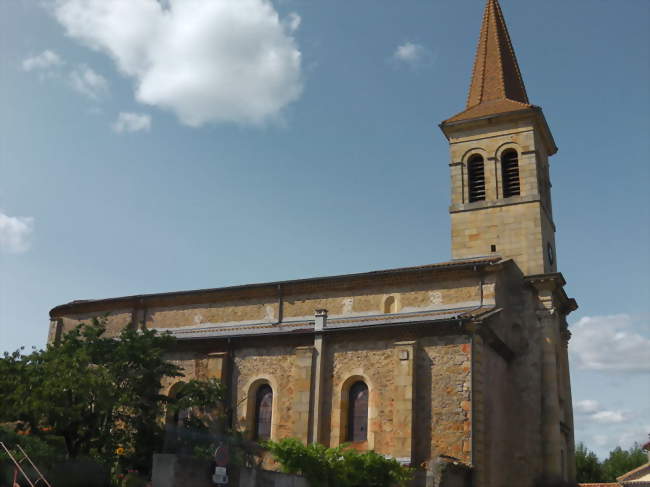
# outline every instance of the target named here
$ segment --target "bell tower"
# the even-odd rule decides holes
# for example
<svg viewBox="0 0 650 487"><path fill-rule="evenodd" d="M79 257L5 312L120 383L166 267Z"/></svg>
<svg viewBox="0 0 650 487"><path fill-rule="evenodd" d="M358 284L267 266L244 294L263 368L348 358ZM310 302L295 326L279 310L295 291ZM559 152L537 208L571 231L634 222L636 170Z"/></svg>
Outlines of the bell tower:
<svg viewBox="0 0 650 487"><path fill-rule="evenodd" d="M465 110L441 123L440 127L450 143L451 195L452 258L464 258L497 254L505 258L513 258L526 276L556 272L555 241L555 227L552 214L548 158L558 152L553 137L540 107L530 104L502 12L497 0L488 0L484 13L469 93Z"/></svg>

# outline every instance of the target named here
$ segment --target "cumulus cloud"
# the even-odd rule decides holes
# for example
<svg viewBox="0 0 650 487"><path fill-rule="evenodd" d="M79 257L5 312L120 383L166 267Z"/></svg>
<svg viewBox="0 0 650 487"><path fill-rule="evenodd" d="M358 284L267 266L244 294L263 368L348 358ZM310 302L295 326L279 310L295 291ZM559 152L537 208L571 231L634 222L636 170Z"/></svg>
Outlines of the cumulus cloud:
<svg viewBox="0 0 650 487"><path fill-rule="evenodd" d="M427 57L428 53L427 49L422 45L410 42L405 42L396 48L393 54L393 59L413 66L418 64L424 60Z"/></svg>
<svg viewBox="0 0 650 487"><path fill-rule="evenodd" d="M54 14L70 36L93 49L106 53L113 59L120 71L135 80L135 97L139 102L171 110L187 125L198 126L209 122L262 123L277 117L283 108L300 97L302 91L301 54L291 34L300 24L297 14L283 22L269 0L169 0L163 3L153 0L55 0Z"/></svg>
<svg viewBox="0 0 650 487"><path fill-rule="evenodd" d="M618 409L605 409L597 400L588 399L575 401L573 405L576 433L576 442L585 442L589 448L594 450L601 458L605 458L611 450L618 446L626 449L632 446L635 442L641 444L646 440L646 434L650 432L650 424L647 420L649 411L647 407L633 411ZM607 400L615 400L619 399L608 396Z"/></svg>
<svg viewBox="0 0 650 487"><path fill-rule="evenodd" d="M126 132L131 133L141 131L149 131L151 127L151 117L147 114L128 112L121 112L116 120L112 125L113 130L117 133L124 133Z"/></svg>
<svg viewBox="0 0 650 487"><path fill-rule="evenodd" d="M598 402L594 400L581 400L583 401L578 401L574 403L573 408L576 413L580 413L591 414L595 413L599 411L600 407Z"/></svg>
<svg viewBox="0 0 650 487"><path fill-rule="evenodd" d="M624 314L620 315L584 317L571 327L572 335L570 350L571 358L580 369L607 371L623 371L650 372L650 360L648 352L650 348L650 339L634 330L634 320L631 316Z"/></svg>
<svg viewBox="0 0 650 487"><path fill-rule="evenodd" d="M26 58L22 62L22 68L24 71L41 70L50 69L64 64L64 62L60 56L55 52L50 50L46 50L35 56Z"/></svg>
<svg viewBox="0 0 650 487"><path fill-rule="evenodd" d="M610 424L625 422L630 416L629 412L618 410L607 410L601 407L600 403L595 400L586 400L576 401L573 406L573 409L576 414L580 416L582 421L589 421L604 424Z"/></svg>
<svg viewBox="0 0 650 487"><path fill-rule="evenodd" d="M105 95L108 91L108 81L102 76L97 73L92 69L83 65L72 70L69 74L69 80L70 84L74 90L87 97L96 100Z"/></svg>
<svg viewBox="0 0 650 487"><path fill-rule="evenodd" d="M29 249L31 236L33 232L34 222L33 217L11 217L0 211L0 250L9 253L21 253L25 252Z"/></svg>
<svg viewBox="0 0 650 487"><path fill-rule="evenodd" d="M301 17L297 14L293 12L288 15L287 24L291 32L295 32L300 26L302 21Z"/></svg>
<svg viewBox="0 0 650 487"><path fill-rule="evenodd" d="M598 423L620 423L626 420L626 415L621 411L611 411L603 410L605 411L600 411L591 415L591 419Z"/></svg>

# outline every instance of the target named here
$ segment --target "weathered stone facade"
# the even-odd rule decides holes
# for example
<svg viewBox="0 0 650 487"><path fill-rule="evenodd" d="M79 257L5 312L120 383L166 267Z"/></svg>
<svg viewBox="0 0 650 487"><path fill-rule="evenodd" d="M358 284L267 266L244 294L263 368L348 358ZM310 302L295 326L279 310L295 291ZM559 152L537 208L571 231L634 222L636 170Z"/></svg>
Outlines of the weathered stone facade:
<svg viewBox="0 0 650 487"><path fill-rule="evenodd" d="M170 332L179 338L178 350L168 357L184 369L187 378L219 377L229 388L233 427L252 433L256 390L261 384L269 384L274 392L271 433L273 439L289 437L335 446L347 441L347 391L352 383L362 379L369 388L367 441L354 447L372 449L416 466L445 455L473 466L478 485L511 485L512 480L530 478L545 471L543 442L552 440L559 451L571 452L572 437L562 443L561 424L572 429L567 361L563 359L545 376L544 360L566 356L566 324L558 320L573 304L563 293L557 275L549 274L543 282L526 280L514 261L494 257L456 261L429 266L364 274L192 292L73 303L52 310L52 330L108 313L108 333L117 334L124 324L125 307L132 306L129 314L143 318L138 325ZM544 435L544 410L548 397L556 397L558 418L556 435ZM331 314L315 309L308 319L295 305L310 306L329 305L339 313ZM167 300L175 317L192 325L174 326L161 300ZM218 307L227 323L204 321ZM260 318L259 308L275 306L276 314ZM555 311L547 312L540 294L546 293ZM553 352L546 351L545 338L552 340ZM547 337L549 327L558 332ZM560 392L548 396L551 387ZM560 376L562 385L551 381Z"/></svg>
<svg viewBox="0 0 650 487"><path fill-rule="evenodd" d="M169 332L178 338L177 349L168 357L183 368L187 378L218 377L227 387L231 426L253 436L259 410L256 401L260 387L271 387L270 439L290 438L336 446L349 441L351 388L360 381L367 391L365 436L352 447L373 450L430 471L417 476L424 482L438 462L451 459L471 467L475 487L529 487L541 475L574 479L573 422L567 351L569 336L565 317L578 305L564 293L564 279L556 270L554 228L550 195L549 158L557 149L540 108L529 104L497 0L488 0L467 109L440 125L451 146L451 178L452 262L350 275L70 303L51 310L50 342L83 321L107 315L108 333L114 336L127 325ZM516 192L506 194L502 156L507 149L516 156ZM484 164L478 181L469 176L469 157L480 156ZM470 201L468 188L479 181L482 200Z"/></svg>

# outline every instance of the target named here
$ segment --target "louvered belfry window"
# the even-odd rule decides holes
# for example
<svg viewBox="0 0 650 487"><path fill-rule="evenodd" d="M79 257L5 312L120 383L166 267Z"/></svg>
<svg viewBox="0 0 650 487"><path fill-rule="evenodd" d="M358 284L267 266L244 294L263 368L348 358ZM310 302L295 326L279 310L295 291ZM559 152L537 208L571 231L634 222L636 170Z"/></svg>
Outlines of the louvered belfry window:
<svg viewBox="0 0 650 487"><path fill-rule="evenodd" d="M348 427L348 436L347 440L351 442L362 442L367 440L368 410L368 387L364 382L358 381L352 385L349 391L349 400L348 404L349 408Z"/></svg>
<svg viewBox="0 0 650 487"><path fill-rule="evenodd" d="M508 150L503 153L501 160L503 188L503 194L504 198L520 195L520 181L519 174L518 155L515 150Z"/></svg>
<svg viewBox="0 0 650 487"><path fill-rule="evenodd" d="M257 392L255 414L255 438L258 440L269 440L271 432L272 405L273 399L273 391L269 385L262 385Z"/></svg>
<svg viewBox="0 0 650 487"><path fill-rule="evenodd" d="M476 154L476 155L471 156L468 162L469 197L469 202L481 201L485 200L485 175L484 160L481 155Z"/></svg>

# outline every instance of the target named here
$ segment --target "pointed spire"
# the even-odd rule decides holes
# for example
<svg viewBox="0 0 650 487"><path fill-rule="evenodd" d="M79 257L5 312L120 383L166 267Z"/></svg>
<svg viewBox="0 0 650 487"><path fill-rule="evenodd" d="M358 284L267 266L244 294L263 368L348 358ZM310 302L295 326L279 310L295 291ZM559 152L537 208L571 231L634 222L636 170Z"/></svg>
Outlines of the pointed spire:
<svg viewBox="0 0 650 487"><path fill-rule="evenodd" d="M467 103L466 110L448 120L455 121L507 112L530 107L526 91L503 15L498 0L488 0L484 13Z"/></svg>

